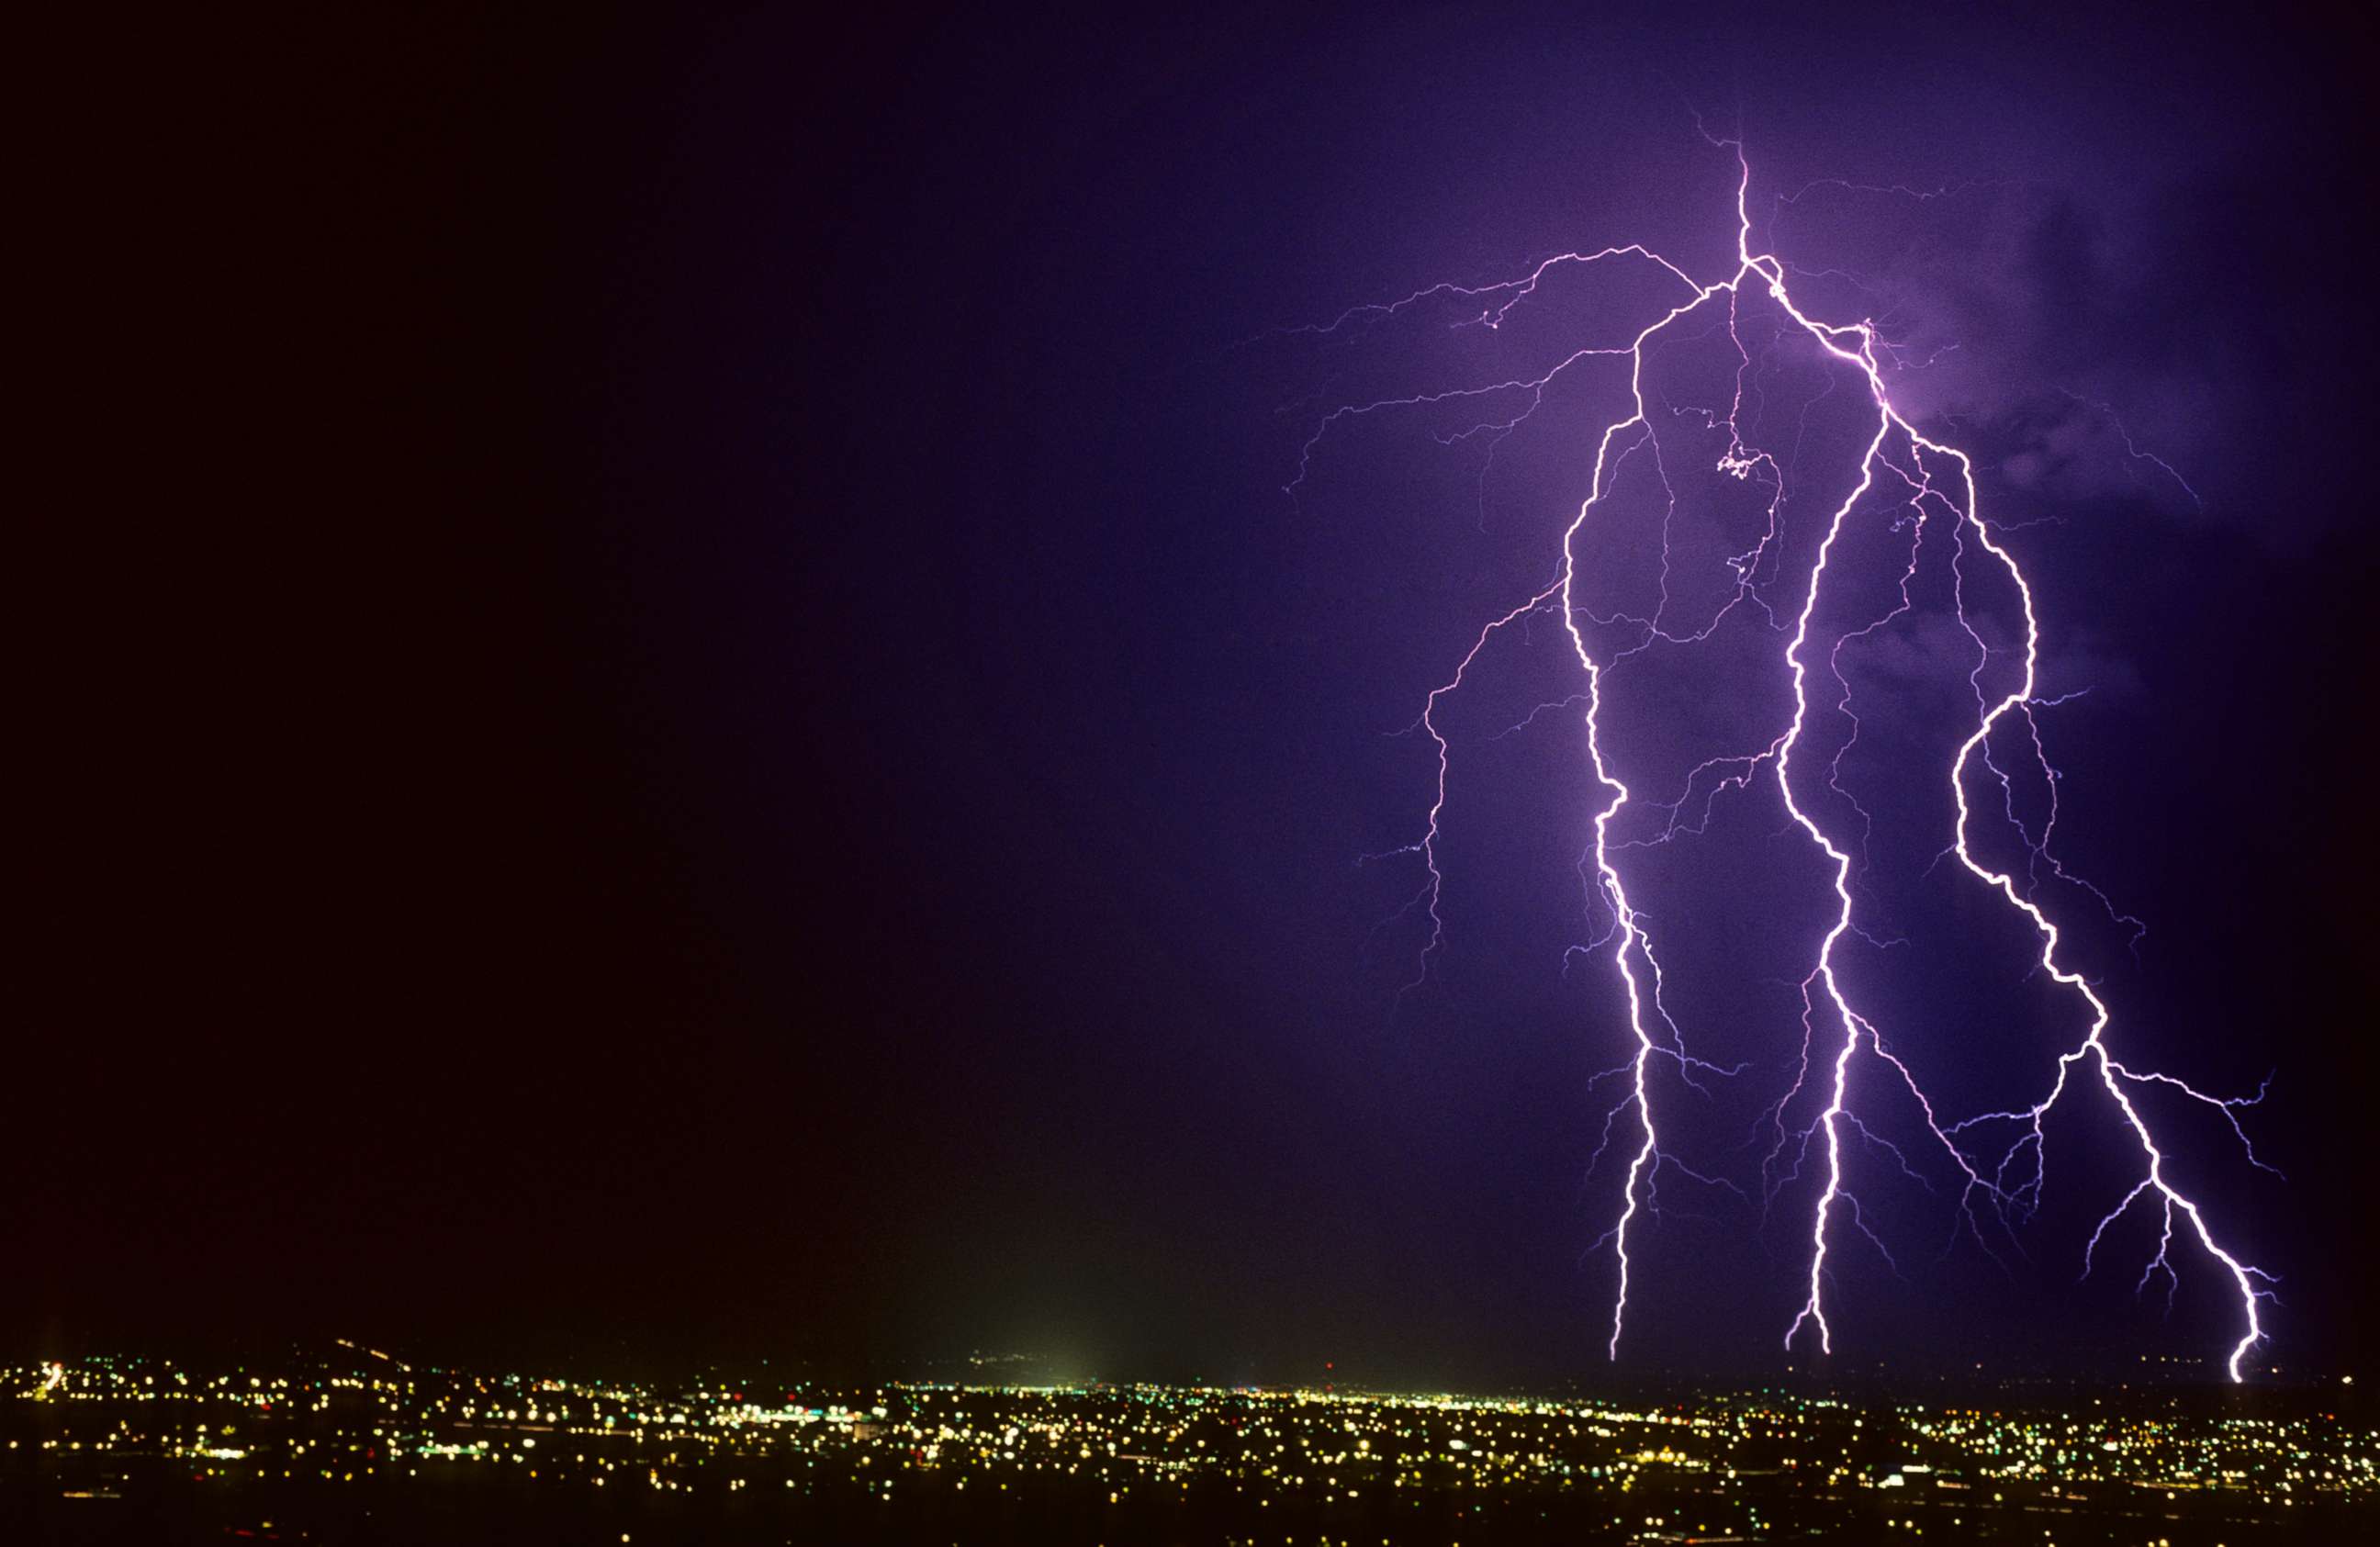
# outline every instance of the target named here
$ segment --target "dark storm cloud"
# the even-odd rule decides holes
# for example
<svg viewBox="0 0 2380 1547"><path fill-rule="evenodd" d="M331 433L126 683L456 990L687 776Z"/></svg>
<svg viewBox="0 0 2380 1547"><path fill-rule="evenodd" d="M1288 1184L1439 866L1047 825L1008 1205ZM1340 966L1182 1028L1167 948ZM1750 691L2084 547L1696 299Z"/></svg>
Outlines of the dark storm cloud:
<svg viewBox="0 0 2380 1547"><path fill-rule="evenodd" d="M2350 304L2357 205L2317 168L2288 161L2180 169L2155 187L2107 189L2037 185L1976 187L1879 215L1856 204L1896 196L1820 189L1799 199L1784 224L1786 247L1825 212L1864 213L1894 238L1884 261L1857 279L1904 366L1894 382L1914 411L1956 423L1994 448L1993 472L2038 508L2101 498L2142 500L2176 517L2233 525L2285 545L2317 540L2352 516L2344 493L2362 456L2341 374L2371 335L2367 308Z"/></svg>

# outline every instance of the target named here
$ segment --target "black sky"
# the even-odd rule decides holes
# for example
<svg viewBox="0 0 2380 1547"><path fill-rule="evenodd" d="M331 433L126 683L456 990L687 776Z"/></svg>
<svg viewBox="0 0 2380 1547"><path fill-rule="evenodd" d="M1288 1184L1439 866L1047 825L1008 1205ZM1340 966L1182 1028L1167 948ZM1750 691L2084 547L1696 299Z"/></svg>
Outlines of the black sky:
<svg viewBox="0 0 2380 1547"><path fill-rule="evenodd" d="M1260 332L1649 228L1682 249L1713 236L1690 104L1745 133L1764 183L2018 184L1973 230L1798 204L1776 230L1788 253L1876 272L1914 326L1965 344L1938 402L2064 515L2044 599L2103 691L2064 748L2076 861L2152 926L2140 963L2110 980L2166 1062L2223 1083L2278 1071L2261 1128L2291 1186L2216 1191L2285 1276L2277 1359L2351 1365L2370 1207L2369 791L2357 724L2368 712L2369 211L2355 61L2338 38L2256 24L1979 11L1961 21L1475 7L1254 15L658 13L598 7L492 18L383 14L62 47L78 95L46 151L59 328L34 456L63 474L30 567L31 973L10 1074L7 1326L75 1340L285 1327L466 1349L782 1352L892 1361L972 1346L1040 1348L1103 1372L1550 1378L1590 1367L1606 1289L1580 1178L1604 1047L1559 973L1562 921L1500 901L1439 992L1391 1015L1397 974L1366 942L1397 896L1354 857L1403 840L1422 787L1390 743L1514 552L1415 493L1376 530L1359 499L1285 501L1314 361L1231 346ZM2022 1291L1929 1281L1876 1322L1867 1357L2201 1352L2214 1320L2111 1302L2068 1313L2052 1260ZM2192 476L2203 514L2082 452L2042 473L2044 390L2081 381ZM1642 1358L1736 1365L1756 1356L1702 1344L1687 1248Z"/></svg>

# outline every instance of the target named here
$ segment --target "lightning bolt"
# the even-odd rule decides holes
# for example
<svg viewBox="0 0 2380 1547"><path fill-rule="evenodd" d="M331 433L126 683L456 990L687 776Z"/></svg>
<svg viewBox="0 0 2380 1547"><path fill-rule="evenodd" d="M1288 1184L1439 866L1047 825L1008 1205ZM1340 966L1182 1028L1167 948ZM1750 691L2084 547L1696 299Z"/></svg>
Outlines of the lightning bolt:
<svg viewBox="0 0 2380 1547"><path fill-rule="evenodd" d="M2119 1060L2108 1043L2109 1006L2061 953L2062 931L2040 900L2044 874L2091 897L2138 937L2139 924L2054 857L2058 781L2034 712L2066 700L2038 697L2039 626L2030 581L1979 508L1974 466L1966 453L1923 434L1892 401L1886 373L1900 358L1871 319L1839 324L1813 318L1791 296L1786 262L1753 246L1750 162L1742 143L1703 135L1735 161L1735 268L1724 280L1698 283L1685 267L1635 243L1545 259L1519 279L1477 286L1437 284L1298 332L1332 338L1428 304L1461 308L1459 326L1500 330L1556 270L1621 262L1651 264L1682 289L1675 303L1630 337L1586 344L1540 375L1339 405L1323 414L1300 449L1293 498L1311 477L1316 451L1335 428L1360 417L1412 409L1475 411L1475 418L1439 440L1500 441L1536 413L1557 378L1593 360L1626 358L1631 412L1601 430L1587 487L1548 582L1480 629L1449 677L1427 693L1415 725L1435 746L1437 787L1419 839L1376 859L1417 857L1428 931L1406 993L1425 983L1446 938L1439 852L1454 753L1439 712L1466 684L1500 635L1527 618L1559 618L1584 690L1531 710L1507 735L1552 712L1581 711L1588 768L1600 796L1579 867L1591 917L1609 924L1574 953L1607 959L1624 994L1628 1061L1597 1078L1622 1081L1626 1094L1606 1112L1596 1163L1617 1142L1627 1160L1618 1215L1592 1248L1610 1247L1618 1270L1607 1352L1616 1360L1627 1323L1636 1230L1656 1212L1658 1174L1671 1168L1700 1183L1732 1185L1686 1166L1663 1147L1651 1074L1666 1059L1694 1086L1695 1073L1737 1074L1694 1058L1664 1001L1651 920L1633 902L1616 855L1706 831L1714 803L1771 774L1792 825L1829 869L1833 909L1801 985L1803 1044L1793 1081L1771 1108L1774 1136L1762 1167L1770 1203L1815 1151L1821 1184L1812 1211L1803 1299L1783 1335L1788 1349L1807 1332L1830 1354L1829 1262L1846 1225L1885 1252L1852 1190L1850 1135L1891 1155L1901 1174L1924 1181L1906 1155L1860 1120L1854 1101L1863 1070L1905 1096L1960 1181L1958 1230L1997 1258L1986 1226L2009 1238L2041 1203L2047 1113L2073 1089L2095 1082L2135 1147L2138 1179L2093 1230L2082 1255L2086 1276L2107 1228L2144 1200L2160 1212L2164 1228L2139 1287L2160 1273L2174 1287L2177 1224L2236 1291L2241 1325L2225 1363L2232 1380L2265 1333L2260 1313L2276 1280L2220 1242L2201 1203L2180 1190L2136 1095L2157 1085L2218 1114L2262 1170L2238 1114L2262 1097L2224 1098ZM1973 650L1973 721L1945 772L1956 820L1943 852L2028 925L2038 949L2034 965L2087 1011L2087 1030L2062 1054L2038 1102L1944 1122L1912 1067L1861 1008L1837 961L1845 936L1881 945L1859 922L1856 887L1873 821L1840 780L1861 727L1841 656L1906 615L1930 529L1948 537L1954 618ZM1772 739L1698 765L1674 800L1640 799L1606 759L1605 683L1643 650L1702 643L1747 601L1783 639L1777 661L1791 688L1791 719ZM1768 489L1766 530L1730 559L1732 591L1698 629L1671 622L1670 526L1678 505L1644 382L1647 348L1690 318L1723 308L1725 332L1742 359L1727 409L1685 410L1729 437L1717 471ZM1859 385L1871 418L1853 486L1830 513L1789 628L1763 588L1785 494L1785 469L1741 431L1752 357L1742 336L1747 302L1775 308L1779 337L1798 334ZM1610 497L1621 466L1646 453L1666 495L1658 600L1648 616L1593 613L1579 594L1578 539ZM1864 503L1888 493L1910 546L1893 607L1829 638L1817 626L1840 542ZM1995 567L2012 587L2022 622L2022 647L1994 646L1968 610L1969 564ZM2001 786L2000 811L2028 853L2024 883L1981 854L1970 787L1985 777ZM2019 816L2013 779L1992 753L1995 733L2015 724L2049 802L2037 830ZM1830 760L1819 763L1804 734L1821 712L1849 721L1850 733ZM1615 840L1613 828L1632 802L1661 819L1651 838ZM1819 787L1858 818L1856 836L1836 831L1811 799ZM1634 641L1597 650L1581 620ZM2001 692L1985 686L2014 653L2017 681ZM1809 1092L1819 1110L1799 1128L1787 1116ZM2180 477L2125 435L2128 454Z"/></svg>

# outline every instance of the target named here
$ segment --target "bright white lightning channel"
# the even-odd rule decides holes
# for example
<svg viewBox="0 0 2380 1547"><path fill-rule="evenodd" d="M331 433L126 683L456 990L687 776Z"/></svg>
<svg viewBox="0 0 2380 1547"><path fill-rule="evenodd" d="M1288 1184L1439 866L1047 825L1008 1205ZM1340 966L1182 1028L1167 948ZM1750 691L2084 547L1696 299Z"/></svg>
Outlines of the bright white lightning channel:
<svg viewBox="0 0 2380 1547"><path fill-rule="evenodd" d="M1536 412L1555 377L1593 357L1627 357L1633 411L1599 435L1586 497L1565 529L1556 579L1481 629L1448 680L1427 693L1418 722L1437 751L1437 786L1421 838L1395 852L1420 858L1429 933L1419 961L1424 978L1444 940L1439 851L1452 750L1437 717L1496 635L1519 620L1551 610L1560 619L1585 682L1584 693L1536 712L1583 705L1588 763L1606 798L1594 816L1592 848L1584 864L1613 923L1585 951L1608 954L1624 989L1631 1058L1619 1070L1630 1093L1606 1118L1605 1140L1623 1112L1637 1125L1618 1216L1597 1244L1609 1243L1619 1270L1608 1348L1617 1358L1629 1311L1632 1230L1648 1209L1655 1175L1665 1166L1686 1169L1661 1149L1648 1075L1658 1059L1673 1059L1690 1081L1697 1070L1730 1074L1693 1058L1661 1002L1660 964L1615 860L1610 826L1633 795L1606 763L1601 711L1605 671L1655 640L1687 645L1707 637L1740 602L1765 608L1752 577L1777 528L1783 478L1773 459L1740 440L1743 374L1727 413L1707 416L1730 433L1718 470L1742 480L1764 472L1777 478L1767 530L1753 549L1731 559L1735 593L1700 632L1665 633L1657 611L1639 645L1600 660L1579 625L1577 537L1609 495L1619 465L1654 436L1642 378L1646 346L1682 320L1724 299L1729 337L1750 366L1737 331L1739 303L1748 292L1764 295L1803 335L1864 382L1875 419L1852 489L1832 512L1780 661L1791 684L1791 720L1767 746L1703 764L1688 779L1718 770L1718 789L1745 790L1769 767L1791 819L1831 867L1835 910L1803 984L1803 1072L1776 1107L1778 1154L1791 1140L1783 1112L1810 1079L1814 1047L1823 1033L1830 1049L1819 1076L1826 1105L1800 1139L1823 1154L1825 1180L1813 1211L1804 1297L1784 1335L1788 1348L1808 1328L1825 1353L1834 1347L1828 1293L1829 1251L1845 1218L1874 1240L1845 1182L1844 1126L1873 1139L1852 1112L1853 1069L1872 1064L1913 1098L1934 1140L1964 1178L1960 1209L1985 1251L1976 1202L1994 1207L2003 1227L2038 1206L2046 1118L2081 1070L2095 1076L2138 1148L2140 1178L2090 1235L2084 1272L2108 1226L2143 1201L2162 1212L2163 1236L2142 1277L2179 1278L2170 1253L2177 1220L2237 1292L2240 1324L2225 1363L2232 1380L2265 1333L2259 1311L2274 1279L2218 1242L2201 1203L2180 1191L2134 1094L2154 1083L2216 1110L2246 1145L2236 1113L2257 1099L2211 1097L2170 1076L2127 1067L2107 1047L2108 1006L2060 954L2061 929L2012 876L1984 862L1972 845L1968 776L1978 760L2008 788L1987 748L1994 730L2013 715L2032 727L2040 635L2032 585L1978 511L1974 468L1966 453L1920 433L1889 398L1880 357L1889 353L1872 320L1836 325L1811 318L1790 296L1784 262L1752 248L1749 163L1739 141L1713 140L1736 159L1736 268L1725 281L1697 284L1683 267L1637 244L1552 257L1518 280L1478 287L1437 284L1384 306L1354 308L1308 333L1330 335L1361 318L1393 315L1427 300L1480 305L1468 323L1494 330L1558 268L1625 260L1655 264L1683 285L1687 296L1629 340L1575 349L1542 376L1338 406L1326 413L1302 449L1292 494L1307 479L1316 448L1335 425L1362 415L1517 396L1521 408L1446 439L1507 432ZM1995 700L1981 686L1994 652L1966 616L1962 584L1954 584L1959 622L1979 653L1972 674L1979 716L1946 771L1957 816L1947 853L2026 920L2039 943L2039 970L2083 1001L2091 1020L2082 1042L2059 1056L2046 1094L2034 1106L1942 1122L1913 1072L1855 1006L1836 971L1836 947L1855 925L1852 852L1806 808L1795 792L1796 757L1810 714L1812 627L1835 548L1854 508L1888 479L1905 490L1912 545L1897 610L1836 639L1825 663L1840 685L1840 649L1910 610L1908 589L1929 522L1944 521L1961 557L1970 539L2008 574L2024 622L2021 682ZM2034 858L2071 881L2047 854L2047 827L2037 836L2016 823ZM2054 791L2054 778L2034 729L2032 748ZM1993 1131L2013 1135L1989 1155L1979 1145ZM1838 795L1840 750L1825 779ZM1669 806L1673 835L1685 795Z"/></svg>

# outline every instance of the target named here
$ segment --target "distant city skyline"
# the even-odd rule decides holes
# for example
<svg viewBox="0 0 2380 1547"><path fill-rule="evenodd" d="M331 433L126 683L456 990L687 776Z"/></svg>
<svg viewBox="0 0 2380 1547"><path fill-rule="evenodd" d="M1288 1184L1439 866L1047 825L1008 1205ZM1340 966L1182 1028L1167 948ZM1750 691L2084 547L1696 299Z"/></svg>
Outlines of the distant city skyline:
<svg viewBox="0 0 2380 1547"><path fill-rule="evenodd" d="M442 1541L503 1540L504 1530L619 1531L623 1540L782 1541L787 1529L833 1539L905 1540L944 1530L1042 1541L1286 1539L1391 1532L1396 1540L1758 1541L1817 1533L1934 1530L1961 1540L2011 1539L2136 1542L2143 1530L2251 1541L2349 1530L2380 1506L2380 1439L2361 1402L2342 1411L2321 1395L2108 1390L2090 1397L2017 1386L1897 1402L1795 1386L1668 1392L1630 1401L1529 1396L1396 1395L1284 1387L900 1383L845 1389L789 1381L763 1367L637 1380L403 1365L370 1350L335 1345L223 1369L138 1353L0 1367L0 1517L77 1539L146 1523L164 1541L228 1534L339 1541L361 1533L436 1529Z"/></svg>

